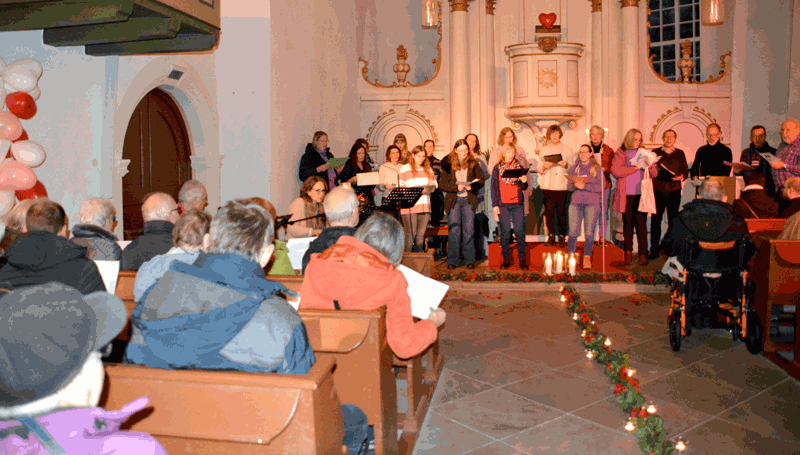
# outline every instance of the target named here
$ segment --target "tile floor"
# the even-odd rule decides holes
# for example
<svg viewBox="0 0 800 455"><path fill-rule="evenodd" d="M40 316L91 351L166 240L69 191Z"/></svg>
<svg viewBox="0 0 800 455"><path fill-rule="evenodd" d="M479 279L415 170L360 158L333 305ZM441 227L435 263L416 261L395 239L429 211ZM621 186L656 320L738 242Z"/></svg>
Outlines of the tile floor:
<svg viewBox="0 0 800 455"><path fill-rule="evenodd" d="M626 418L614 401L613 387L597 364L587 358L556 290L551 291L507 292L452 291L443 303L449 318L441 333L440 345L446 357L445 367L414 451L415 455L432 454L642 454L635 437L623 429ZM695 330L678 353L671 351L666 330L668 295L581 293L584 302L598 310L601 330L613 340L612 348L628 352L645 398L656 404L671 437L682 436L689 444L686 454L800 454L800 383L760 356L751 356L741 342L733 342L726 330Z"/></svg>

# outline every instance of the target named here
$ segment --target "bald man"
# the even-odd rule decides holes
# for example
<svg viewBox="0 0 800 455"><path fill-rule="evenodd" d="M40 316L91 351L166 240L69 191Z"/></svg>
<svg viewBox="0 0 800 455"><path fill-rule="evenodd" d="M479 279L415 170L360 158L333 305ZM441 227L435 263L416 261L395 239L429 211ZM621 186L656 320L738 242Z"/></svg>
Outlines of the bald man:
<svg viewBox="0 0 800 455"><path fill-rule="evenodd" d="M342 187L336 187L327 194L323 202L323 208L325 212L328 225L315 240L311 242L308 249L305 253L302 262L303 272L311 258L311 254L320 253L336 243L341 236L353 236L359 221L359 203L355 192L348 188Z"/></svg>
<svg viewBox="0 0 800 455"><path fill-rule="evenodd" d="M777 153L778 161L775 161L770 164L776 187L781 188L789 178L800 176L800 122L795 119L789 119L782 123L781 132L783 142L779 147Z"/></svg>
<svg viewBox="0 0 800 455"><path fill-rule="evenodd" d="M123 252L121 270L138 270L143 263L151 259L157 255L164 254L172 248L172 230L179 217L178 206L175 200L167 193L157 192L146 198L142 206L142 212L144 223L144 233L128 245Z"/></svg>
<svg viewBox="0 0 800 455"><path fill-rule="evenodd" d="M178 203L184 212L190 211L194 211L202 213L208 205L208 195L205 187L199 180L189 180L183 184L178 195Z"/></svg>

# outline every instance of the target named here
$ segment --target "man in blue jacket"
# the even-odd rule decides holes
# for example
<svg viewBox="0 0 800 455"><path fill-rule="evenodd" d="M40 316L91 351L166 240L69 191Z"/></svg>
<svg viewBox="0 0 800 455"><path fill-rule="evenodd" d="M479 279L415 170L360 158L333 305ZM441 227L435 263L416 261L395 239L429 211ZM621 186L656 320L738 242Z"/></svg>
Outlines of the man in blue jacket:
<svg viewBox="0 0 800 455"><path fill-rule="evenodd" d="M192 265L175 261L163 276L143 294L131 316L132 336L125 353L125 361L157 368L176 369L232 370L306 375L314 363L314 355L302 320L296 310L280 295L295 295L282 285L266 279L263 267L269 262L274 250L274 226L272 216L261 206L232 200L218 210L203 243L203 251ZM357 451L366 438L366 415L357 407L346 405L342 407L345 423L345 444Z"/></svg>

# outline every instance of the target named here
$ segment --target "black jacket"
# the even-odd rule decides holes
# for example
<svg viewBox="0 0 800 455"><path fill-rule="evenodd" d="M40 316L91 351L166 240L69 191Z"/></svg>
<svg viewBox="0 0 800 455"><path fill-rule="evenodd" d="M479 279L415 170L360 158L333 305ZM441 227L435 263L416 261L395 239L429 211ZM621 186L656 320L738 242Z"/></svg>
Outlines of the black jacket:
<svg viewBox="0 0 800 455"><path fill-rule="evenodd" d="M95 260L112 260L117 261L121 259L122 255L122 250L117 242L116 236L112 233L100 227L87 224L80 224L74 226L72 230L73 236L73 241L77 244L88 248L88 258Z"/></svg>
<svg viewBox="0 0 800 455"><path fill-rule="evenodd" d="M697 150L693 164L690 171L691 177L706 176L731 176L731 168L724 164L723 161L732 162L732 153L731 149L720 142L718 142L712 146L708 144L703 145Z"/></svg>
<svg viewBox="0 0 800 455"><path fill-rule="evenodd" d="M307 251L306 251L302 260L302 270L304 274L305 269L311 258L311 254L324 252L329 247L335 244L341 236L353 236L358 228L343 226L335 226L324 229L316 239L311 242Z"/></svg>
<svg viewBox="0 0 800 455"><path fill-rule="evenodd" d="M311 176L316 175L328 182L327 171L317 172L316 168L325 164L326 163L314 147L312 143L308 143L299 165L298 175L301 182L305 182ZM329 160L334 158L329 149L326 149L326 155ZM337 174L336 182L338 183L339 179Z"/></svg>
<svg viewBox="0 0 800 455"><path fill-rule="evenodd" d="M743 219L736 215L732 206L726 203L704 199L696 199L686 204L674 219L672 227L666 234L661 244L661 249L669 256L680 256L687 241L724 242L734 240L749 239L748 229Z"/></svg>
<svg viewBox="0 0 800 455"><path fill-rule="evenodd" d="M144 233L139 237L128 245L123 252L122 259L121 270L138 270L144 262L148 261L157 255L164 254L172 248L172 231L174 226L171 222L165 221L147 221L144 227Z"/></svg>
<svg viewBox="0 0 800 455"><path fill-rule="evenodd" d="M768 195L764 189L753 189L742 192L739 199L734 202L734 207L737 215L743 218L778 218L780 213L778 201Z"/></svg>
<svg viewBox="0 0 800 455"><path fill-rule="evenodd" d="M456 172L452 171L452 167L450 164L449 154L442 162L443 171L439 183L439 187L445 195L445 211L449 213L450 210L456 201L458 191L457 186ZM476 179L479 181L471 184L467 196L468 201L474 211L477 209L478 201L478 196L485 183L485 179L483 171L477 159L475 158L473 166L467 170L467 181L471 182Z"/></svg>
<svg viewBox="0 0 800 455"><path fill-rule="evenodd" d="M22 237L9 247L5 256L8 262L0 271L0 287L10 289L41 284L54 281L76 288L83 294L107 290L97 267L93 261L87 258L87 248L76 244L70 240L45 231L31 231Z"/></svg>

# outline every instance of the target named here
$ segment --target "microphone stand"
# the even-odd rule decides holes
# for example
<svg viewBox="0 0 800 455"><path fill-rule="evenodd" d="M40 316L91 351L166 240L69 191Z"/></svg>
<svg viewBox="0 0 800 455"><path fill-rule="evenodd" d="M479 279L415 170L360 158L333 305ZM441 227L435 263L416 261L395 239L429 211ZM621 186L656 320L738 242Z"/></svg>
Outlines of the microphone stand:
<svg viewBox="0 0 800 455"><path fill-rule="evenodd" d="M285 215L277 217L281 219L281 221L277 222L274 229L277 230L284 226L288 225L292 225L299 222L319 218L326 218L326 215L323 213L319 214L300 219L290 221L289 219L294 214Z"/></svg>

